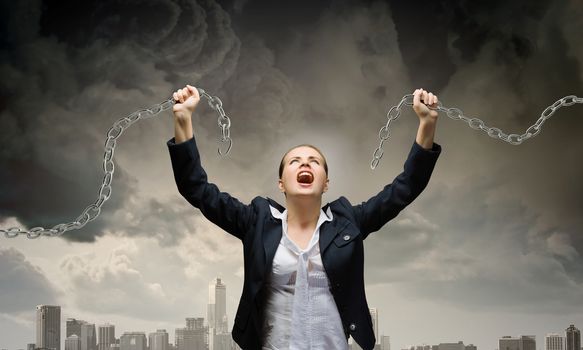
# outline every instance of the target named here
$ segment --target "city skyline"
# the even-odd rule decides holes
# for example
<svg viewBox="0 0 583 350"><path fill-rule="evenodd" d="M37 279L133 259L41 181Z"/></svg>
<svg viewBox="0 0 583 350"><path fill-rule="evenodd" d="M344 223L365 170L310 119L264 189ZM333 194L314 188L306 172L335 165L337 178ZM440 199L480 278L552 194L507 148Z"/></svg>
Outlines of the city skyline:
<svg viewBox="0 0 583 350"><path fill-rule="evenodd" d="M164 333L163 339L169 344L176 345L178 340L168 337L171 333L162 328L151 332L144 330L123 331L119 338L114 338L115 326L107 322L98 325L99 333L95 334L95 324L82 319L68 318L64 320L65 328L61 327L58 339L63 339L63 347L57 350L65 349L64 345L71 335L79 339L79 350L92 350L103 349L107 350L97 338L102 339L102 329L114 339L120 340L122 335L144 334L148 347L153 338L158 340L157 334ZM498 340L498 347L491 350L582 350L580 330L572 324L565 328L564 334L548 332L537 346L536 335L528 335L514 336L508 335L500 336ZM54 335L47 341L52 344L55 338L54 333L56 317L60 317L60 306L38 305L36 309L36 339L47 343L46 337L47 329ZM425 345L411 345L400 350L478 350L474 344L469 342L461 349L457 349L456 345L463 344L464 340L458 340L457 343L440 343L443 347L431 344ZM216 287L222 290L221 295L226 297L226 285L222 283L220 277L216 277L209 284L209 297L207 301L207 311L209 315L214 315L210 308L217 300ZM201 329L205 323L208 332L213 323L203 317L186 317L186 329ZM381 344L383 338L391 336L386 334L378 334L377 316L380 310L371 306L370 311L373 322L373 328L377 337L377 345ZM97 342L92 346L83 343L88 335L85 326L93 330L93 340ZM351 349L361 349L354 341L350 338ZM162 347L149 350L171 350ZM43 315L47 315L47 321L43 321ZM0 343L0 349L13 350L3 347ZM176 333L181 328L175 328ZM26 349L22 347L13 349ZM542 342L544 347L539 347ZM59 320L62 325L63 320Z"/></svg>

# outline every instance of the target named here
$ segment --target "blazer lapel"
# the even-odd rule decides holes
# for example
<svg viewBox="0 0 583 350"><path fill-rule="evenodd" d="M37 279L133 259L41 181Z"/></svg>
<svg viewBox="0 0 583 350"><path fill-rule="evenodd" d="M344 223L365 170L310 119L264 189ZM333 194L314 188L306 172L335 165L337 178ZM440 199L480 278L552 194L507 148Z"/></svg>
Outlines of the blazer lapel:
<svg viewBox="0 0 583 350"><path fill-rule="evenodd" d="M281 220L274 217L271 213L270 209L268 208L269 215L269 219L263 224L265 225L262 238L264 251L266 259L265 270L264 272L267 273L267 269L271 267L271 263L273 260L278 246L281 240L282 236L282 224ZM267 198L269 204L281 212L286 209L278 203L270 198Z"/></svg>

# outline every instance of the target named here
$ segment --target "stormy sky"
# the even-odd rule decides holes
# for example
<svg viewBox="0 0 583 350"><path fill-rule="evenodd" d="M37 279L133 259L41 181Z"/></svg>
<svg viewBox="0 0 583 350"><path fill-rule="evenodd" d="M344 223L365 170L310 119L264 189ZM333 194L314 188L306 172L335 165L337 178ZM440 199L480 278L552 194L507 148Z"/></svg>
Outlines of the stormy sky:
<svg viewBox="0 0 583 350"><path fill-rule="evenodd" d="M279 162L284 152L295 144L310 143L320 147L329 163L330 189L323 197L324 204L344 195L355 205L372 197L399 174L417 133L418 118L409 107L394 124L380 164L373 172L369 165L388 109L418 87L435 92L446 107L456 107L505 132L522 134L546 107L565 95L583 96L583 3L573 0L498 1L297 1L237 0L231 1L153 0L111 1L1 0L0 11L0 229L46 227L73 220L97 197L102 178L105 134L116 120L169 98L174 90L190 83L220 97L231 122L232 151L226 158L217 154L219 131L216 114L203 99L193 116L194 133L209 180L247 204L258 195L286 202L276 187ZM516 146L492 138L440 113L435 140L443 149L427 188L407 209L365 241L365 276L368 305L379 309L379 334L390 335L393 350L415 345L463 341L488 350L496 349L499 336L536 335L537 349L544 349L544 334L564 331L571 323L583 328L583 225L582 104L559 109L544 125L539 135ZM229 328L241 293L243 277L241 243L206 220L176 190L166 143L174 134L172 115L167 111L153 118L139 121L123 132L115 148L113 192L98 218L83 228L56 238L0 238L0 348L19 349L35 341L34 312L36 304L61 304L63 321L68 317L115 325L117 338L125 331L151 332L164 327L174 340L174 329L184 326L184 317L205 317L209 282L218 275L227 283Z"/></svg>

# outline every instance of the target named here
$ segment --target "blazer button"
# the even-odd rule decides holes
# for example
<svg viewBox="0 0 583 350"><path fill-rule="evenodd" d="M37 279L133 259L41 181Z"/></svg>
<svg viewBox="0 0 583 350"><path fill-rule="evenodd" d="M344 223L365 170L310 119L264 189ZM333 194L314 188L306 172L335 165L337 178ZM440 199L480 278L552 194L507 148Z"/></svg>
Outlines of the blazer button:
<svg viewBox="0 0 583 350"><path fill-rule="evenodd" d="M357 328L356 327L355 323L351 323L349 327L351 331L353 331Z"/></svg>
<svg viewBox="0 0 583 350"><path fill-rule="evenodd" d="M350 235L346 235L342 237L344 238L343 239L346 241L348 241L350 239Z"/></svg>

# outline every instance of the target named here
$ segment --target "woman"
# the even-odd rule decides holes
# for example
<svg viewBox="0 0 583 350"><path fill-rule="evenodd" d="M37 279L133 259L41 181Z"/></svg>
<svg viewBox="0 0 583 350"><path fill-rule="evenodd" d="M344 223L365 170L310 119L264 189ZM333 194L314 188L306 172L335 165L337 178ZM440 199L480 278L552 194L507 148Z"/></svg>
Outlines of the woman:
<svg viewBox="0 0 583 350"><path fill-rule="evenodd" d="M233 339L244 349L347 349L349 335L364 349L374 349L375 338L364 289L363 267L364 263L363 240L372 232L377 231L416 198L426 186L441 150L441 146L433 142L438 112L427 108L437 104L437 96L422 89L415 90L413 107L420 120L417 136L404 167L404 171L380 192L365 202L354 206L343 196L321 208L322 196L328 189L328 170L325 158L315 146L301 145L293 148L284 155L279 168L279 189L285 196L285 208L270 198L256 197L247 205L209 183L201 162L192 128L191 117L200 99L197 89L188 85L172 94L176 103L173 108L175 125L175 137L167 141L176 183L180 194L190 203L201 210L205 217L242 241L244 253L244 283L232 333Z"/></svg>

